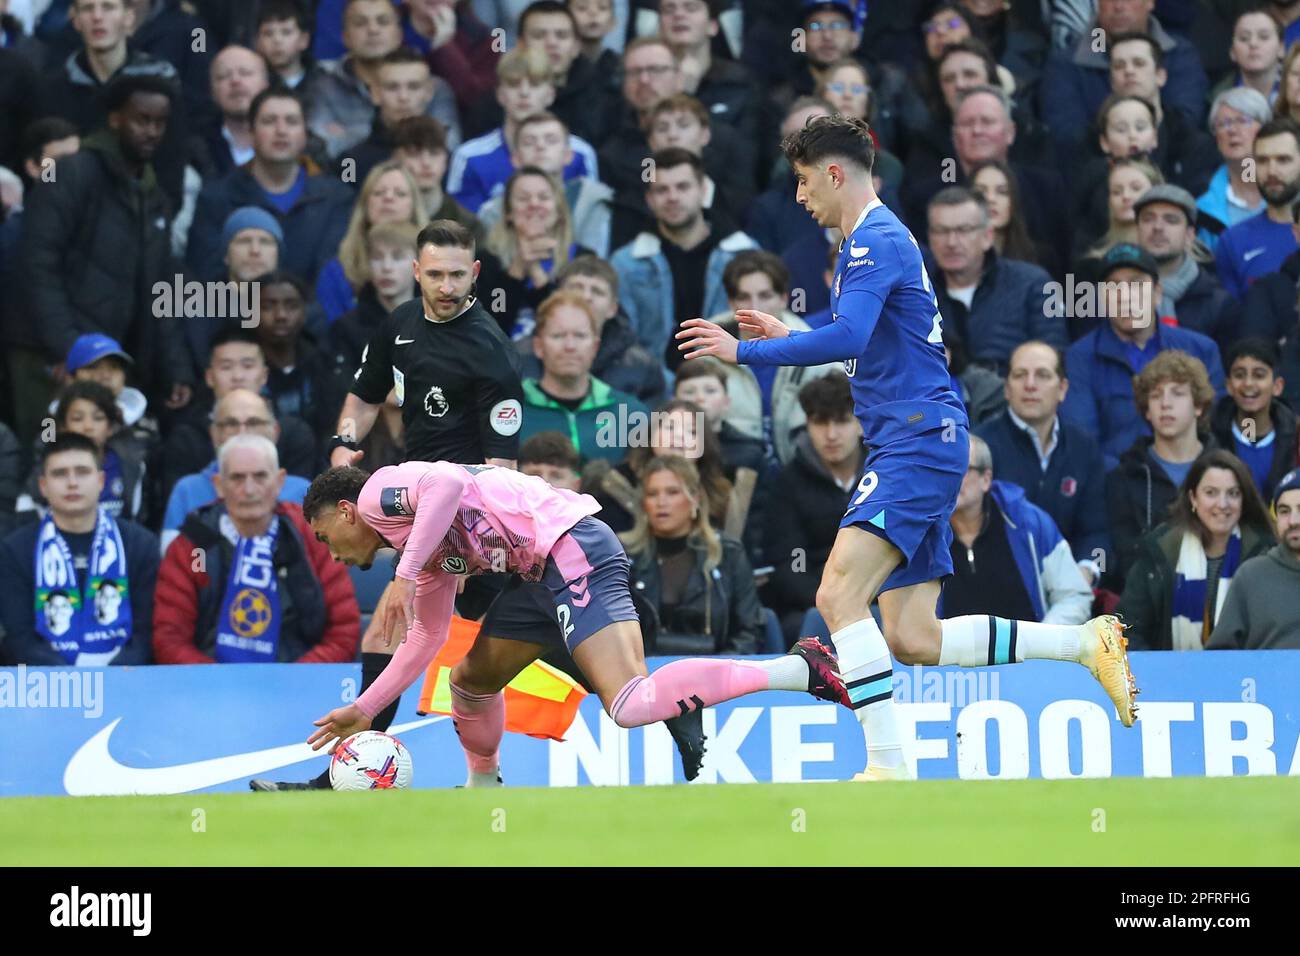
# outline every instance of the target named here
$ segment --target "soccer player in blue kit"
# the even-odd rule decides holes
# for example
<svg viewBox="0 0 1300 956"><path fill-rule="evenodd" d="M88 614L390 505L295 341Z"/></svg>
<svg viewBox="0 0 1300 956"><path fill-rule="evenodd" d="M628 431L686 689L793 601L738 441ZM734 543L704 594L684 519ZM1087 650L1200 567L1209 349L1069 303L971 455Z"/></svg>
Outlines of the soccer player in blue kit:
<svg viewBox="0 0 1300 956"><path fill-rule="evenodd" d="M831 290L833 321L817 330L794 334L774 316L750 310L736 312L741 328L757 337L741 343L715 324L698 318L685 321L676 336L688 359L708 355L736 364L808 366L843 360L869 454L821 578L815 602L830 628L853 705L867 740L867 767L855 780L911 779L914 775L902 751L893 698L891 651L902 663L977 667L1041 659L1074 661L1087 667L1109 696L1124 727L1133 725L1136 689L1119 620L1107 614L1080 625L1050 625L974 614L940 621L935 612L943 578L952 573L950 516L969 463L968 419L946 368L939 308L915 238L876 195L871 177L875 151L865 122L837 115L820 117L788 136L781 145L798 179L797 199L822 227L838 227L844 236ZM869 607L878 598L884 632L874 621Z"/></svg>

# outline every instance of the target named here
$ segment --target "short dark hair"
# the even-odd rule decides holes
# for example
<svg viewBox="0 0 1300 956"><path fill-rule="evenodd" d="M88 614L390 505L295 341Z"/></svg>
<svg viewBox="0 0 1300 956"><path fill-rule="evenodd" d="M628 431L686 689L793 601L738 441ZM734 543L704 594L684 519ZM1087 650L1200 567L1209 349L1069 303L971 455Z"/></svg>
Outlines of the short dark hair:
<svg viewBox="0 0 1300 956"><path fill-rule="evenodd" d="M103 464L101 451L92 439L78 433L64 432L57 435L55 440L45 445L41 468L44 473L51 457L57 453L84 451L89 453L94 459L97 467L102 470Z"/></svg>
<svg viewBox="0 0 1300 956"><path fill-rule="evenodd" d="M596 278L606 283L609 287L613 298L617 300L619 287L618 274L608 262L593 253L585 253L576 257L557 270L553 277L556 286L561 288L570 277Z"/></svg>
<svg viewBox="0 0 1300 956"><path fill-rule="evenodd" d="M409 46L401 45L382 57L378 62L377 67L392 65L417 64L428 67L428 61L417 51Z"/></svg>
<svg viewBox="0 0 1300 956"><path fill-rule="evenodd" d="M262 350L261 344L254 331L250 328L245 328L240 325L230 324L222 327L214 334L209 343L208 364L211 363L212 356L216 349L227 344L237 343L250 345Z"/></svg>
<svg viewBox="0 0 1300 956"><path fill-rule="evenodd" d="M792 133L782 140L781 149L790 164L814 165L826 160L839 158L848 160L869 174L874 166L875 149L867 123L860 119L836 114L812 118L803 128Z"/></svg>
<svg viewBox="0 0 1300 956"><path fill-rule="evenodd" d="M676 394L676 388L685 382L698 378L712 377L718 380L725 390L727 384L728 374L725 366L719 360L709 356L705 356L688 362L684 362L677 372L674 383L674 394Z"/></svg>
<svg viewBox="0 0 1300 956"><path fill-rule="evenodd" d="M1262 337L1248 336L1235 341L1227 350L1224 359L1224 368L1229 374L1236 360L1245 357L1252 358L1270 367L1275 375L1279 369L1281 361L1280 352L1276 344Z"/></svg>
<svg viewBox="0 0 1300 956"><path fill-rule="evenodd" d="M432 220L422 228L417 238L417 253L427 245L439 247L457 247L467 249L474 255L476 250L476 242L473 232L457 221L448 219Z"/></svg>
<svg viewBox="0 0 1300 956"><path fill-rule="evenodd" d="M311 32L312 28L311 18L307 14L303 7L295 0L262 0L256 18L255 29L259 30L265 23L293 20L302 32Z"/></svg>
<svg viewBox="0 0 1300 956"><path fill-rule="evenodd" d="M1031 346L1042 347L1050 350L1055 358L1054 372L1062 380L1066 379L1064 352L1057 346L1039 339L1031 339L1020 343L1012 349L1007 362L1007 372L1010 373L1010 365L1016 353L1023 349Z"/></svg>
<svg viewBox="0 0 1300 956"><path fill-rule="evenodd" d="M838 371L814 378L802 386L798 393L798 399L808 421L814 422L841 421L854 415L854 405L850 385L847 377Z"/></svg>
<svg viewBox="0 0 1300 956"><path fill-rule="evenodd" d="M20 140L21 158L40 165L44 149L49 143L79 135L77 127L62 117L52 116L36 120L25 127Z"/></svg>
<svg viewBox="0 0 1300 956"><path fill-rule="evenodd" d="M569 128L566 121L554 113L548 110L542 110L519 121L515 130L513 138L509 145L512 149L516 148L518 140L524 129L530 126L546 123L558 123L564 131L565 135L569 135Z"/></svg>
<svg viewBox="0 0 1300 956"><path fill-rule="evenodd" d="M580 458L570 438L561 432L551 430L536 433L521 444L518 453L518 463L521 468L528 464L538 464L570 468L575 474L579 474Z"/></svg>
<svg viewBox="0 0 1300 956"><path fill-rule="evenodd" d="M446 131L444 125L434 118L426 115L406 117L396 123L392 131L392 139L394 152L401 149L426 150L434 152L447 151Z"/></svg>
<svg viewBox="0 0 1300 956"><path fill-rule="evenodd" d="M517 35L522 36L524 32L527 20L533 15L557 14L566 16L577 33L577 26L575 17L565 4L554 0L536 0L526 7L519 16L517 23Z"/></svg>
<svg viewBox="0 0 1300 956"><path fill-rule="evenodd" d="M131 97L139 93L162 95L174 105L177 92L176 84L162 76L149 74L132 74L117 77L108 84L101 93L103 107L106 113L112 113L122 109Z"/></svg>
<svg viewBox="0 0 1300 956"><path fill-rule="evenodd" d="M1126 42L1141 41L1146 43L1151 51L1155 69L1162 69L1165 64L1165 55L1159 44L1150 34L1140 31L1127 31L1108 36L1109 51L1113 53L1114 48L1120 44Z"/></svg>
<svg viewBox="0 0 1300 956"><path fill-rule="evenodd" d="M282 269L278 269L262 275L255 280L259 286L259 291L269 286L288 285L293 287L305 304L310 303L310 295L309 288L305 281L295 273Z"/></svg>
<svg viewBox="0 0 1300 956"><path fill-rule="evenodd" d="M362 488L370 477L370 473L356 466L331 467L320 474L313 480L304 496L301 507L305 519L310 523L321 512L335 508L339 501L357 502Z"/></svg>
<svg viewBox="0 0 1300 956"><path fill-rule="evenodd" d="M251 101L248 110L248 121L250 125L255 123L260 110L265 103L272 99L287 99L296 102L305 118L307 113L303 98L297 91L281 86L272 85L256 94Z"/></svg>
<svg viewBox="0 0 1300 956"><path fill-rule="evenodd" d="M934 66L936 77L944 62L949 56L955 53L967 53L975 56L983 61L986 71L985 83L993 84L998 82L997 62L986 44L973 36L948 44L943 50L935 62Z"/></svg>
<svg viewBox="0 0 1300 956"><path fill-rule="evenodd" d="M675 168L682 165L689 165L698 179L703 180L705 176L705 168L700 157L681 147L669 147L652 153L651 159L655 170Z"/></svg>
<svg viewBox="0 0 1300 956"><path fill-rule="evenodd" d="M780 294L788 294L790 283L790 273L788 268L779 256L766 250L746 250L737 254L724 268L722 279L725 293L730 299L739 294L739 283L745 277L754 273L761 273L769 278L775 291Z"/></svg>
<svg viewBox="0 0 1300 956"><path fill-rule="evenodd" d="M120 426L123 422L123 415L111 390L96 381L86 380L75 380L63 388L59 395L54 417L56 425L56 433L61 435L64 422L73 402L80 400L88 401L98 407L113 424Z"/></svg>
<svg viewBox="0 0 1300 956"><path fill-rule="evenodd" d="M1287 134L1291 135L1300 149L1300 126L1288 116L1278 116L1261 125L1255 136L1255 142L1262 138L1267 138Z"/></svg>

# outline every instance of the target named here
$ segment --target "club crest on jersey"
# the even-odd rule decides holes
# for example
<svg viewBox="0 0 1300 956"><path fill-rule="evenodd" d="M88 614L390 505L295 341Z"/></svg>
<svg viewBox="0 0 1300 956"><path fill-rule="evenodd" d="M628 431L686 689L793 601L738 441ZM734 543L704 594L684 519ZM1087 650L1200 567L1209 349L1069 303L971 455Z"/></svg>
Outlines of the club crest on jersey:
<svg viewBox="0 0 1300 956"><path fill-rule="evenodd" d="M445 416L451 409L442 389L434 384L424 398L424 406L426 411L431 417L438 418Z"/></svg>
<svg viewBox="0 0 1300 956"><path fill-rule="evenodd" d="M410 506L407 487L389 487L381 490L380 504L382 512L388 517L406 517L414 515L414 510Z"/></svg>
<svg viewBox="0 0 1300 956"><path fill-rule="evenodd" d="M449 556L442 561L440 566L443 571L453 574L464 574L467 570L467 564L464 558L457 556Z"/></svg>

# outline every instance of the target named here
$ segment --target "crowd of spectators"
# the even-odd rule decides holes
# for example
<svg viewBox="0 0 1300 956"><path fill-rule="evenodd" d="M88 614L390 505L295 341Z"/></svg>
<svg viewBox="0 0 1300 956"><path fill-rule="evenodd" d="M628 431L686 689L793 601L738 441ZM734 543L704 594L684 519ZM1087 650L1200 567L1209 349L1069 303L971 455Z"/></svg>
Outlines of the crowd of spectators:
<svg viewBox="0 0 1300 956"><path fill-rule="evenodd" d="M417 234L432 220L454 220L475 236L476 299L512 342L523 393L518 467L558 486L593 494L627 547L650 654L772 653L825 626L813 609L818 580L866 453L842 368L752 368L682 358L673 336L685 319L706 316L736 330L736 309L767 311L796 332L827 325L841 234L818 225L799 204L781 137L835 111L867 120L876 144L875 189L920 243L940 309L952 382L971 418L970 465L951 519L953 567L939 609L1072 624L1118 606L1137 649L1300 648L1300 9L1294 0L400 0L0 0L0 612L0 663L105 664L355 660L368 614L366 582L330 561L297 507L310 478L326 465L347 394L361 387L377 417L361 448L368 469L404 458L403 405L446 415L446 394L406 395L399 374L384 401L356 376L390 313L416 296Z"/></svg>

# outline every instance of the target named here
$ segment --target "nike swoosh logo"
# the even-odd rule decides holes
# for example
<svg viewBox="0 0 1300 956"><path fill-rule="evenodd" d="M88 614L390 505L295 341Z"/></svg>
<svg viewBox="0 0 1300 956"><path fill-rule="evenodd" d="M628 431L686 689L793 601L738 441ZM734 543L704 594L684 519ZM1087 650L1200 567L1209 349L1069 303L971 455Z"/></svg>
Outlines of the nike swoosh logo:
<svg viewBox="0 0 1300 956"><path fill-rule="evenodd" d="M856 258L865 257L869 252L869 247L858 247L850 241L850 245L849 249L851 257Z"/></svg>
<svg viewBox="0 0 1300 956"><path fill-rule="evenodd" d="M394 344L397 345L411 344L416 341L413 339L404 339L399 335L395 340Z"/></svg>
<svg viewBox="0 0 1300 956"><path fill-rule="evenodd" d="M1243 254L1243 260L1248 262L1259 255L1262 254L1266 251L1266 247L1261 247L1248 251Z"/></svg>
<svg viewBox="0 0 1300 956"><path fill-rule="evenodd" d="M77 750L66 767L63 780L64 789L70 795L153 795L185 793L260 774L282 767L321 758L325 754L313 750L304 742L166 767L144 768L126 766L113 757L109 750L109 739L122 718L117 718L97 733ZM447 715L435 715L392 727L388 732L395 735L447 719Z"/></svg>

